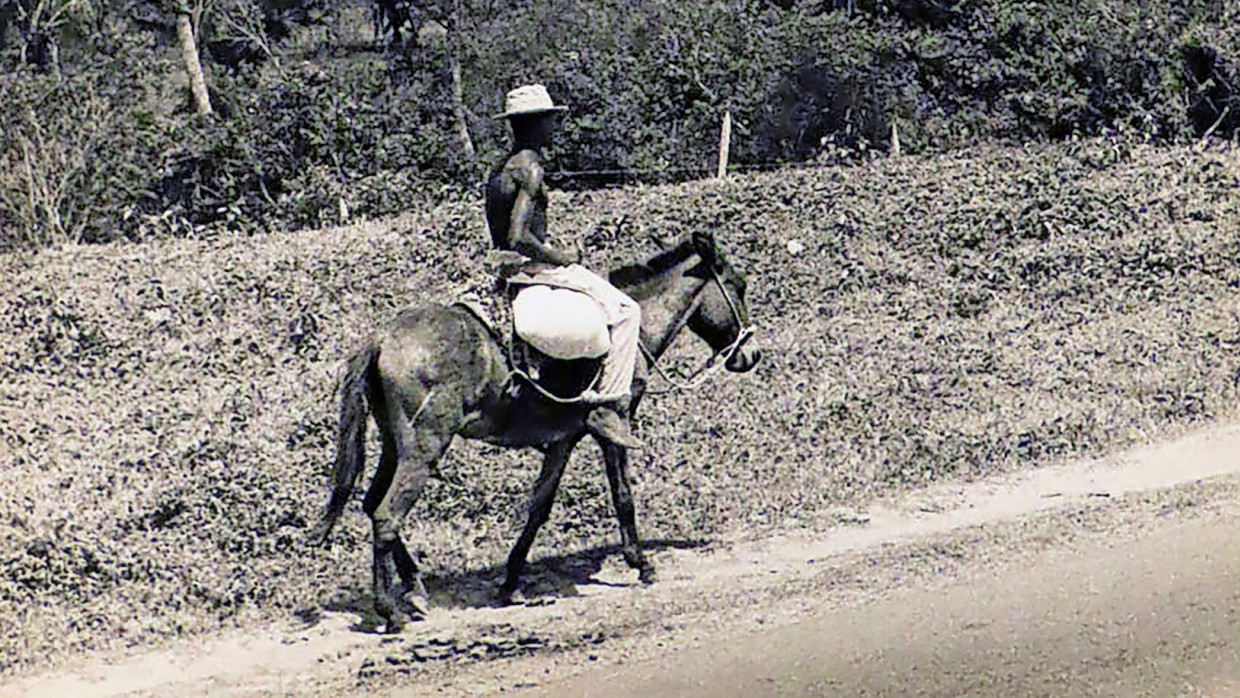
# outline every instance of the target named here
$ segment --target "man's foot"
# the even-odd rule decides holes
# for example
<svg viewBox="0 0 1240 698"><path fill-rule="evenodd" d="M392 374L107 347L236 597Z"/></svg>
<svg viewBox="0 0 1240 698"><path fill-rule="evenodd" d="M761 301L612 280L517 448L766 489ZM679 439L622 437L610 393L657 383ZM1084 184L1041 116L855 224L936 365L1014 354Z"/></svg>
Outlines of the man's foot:
<svg viewBox="0 0 1240 698"><path fill-rule="evenodd" d="M642 448L643 444L631 431L626 410L621 406L613 404L603 404L595 407L588 413L585 423L590 432L614 444L628 448Z"/></svg>

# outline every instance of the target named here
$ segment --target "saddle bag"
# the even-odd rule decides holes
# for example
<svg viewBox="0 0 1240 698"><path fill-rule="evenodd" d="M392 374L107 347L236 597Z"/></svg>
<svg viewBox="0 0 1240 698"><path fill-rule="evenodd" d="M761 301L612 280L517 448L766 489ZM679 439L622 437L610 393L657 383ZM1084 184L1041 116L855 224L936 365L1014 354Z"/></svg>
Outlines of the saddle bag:
<svg viewBox="0 0 1240 698"><path fill-rule="evenodd" d="M610 332L601 309L597 303L587 295L573 290L538 285L522 286L512 302L515 333L536 349L552 358L567 360L603 357L610 349Z"/></svg>

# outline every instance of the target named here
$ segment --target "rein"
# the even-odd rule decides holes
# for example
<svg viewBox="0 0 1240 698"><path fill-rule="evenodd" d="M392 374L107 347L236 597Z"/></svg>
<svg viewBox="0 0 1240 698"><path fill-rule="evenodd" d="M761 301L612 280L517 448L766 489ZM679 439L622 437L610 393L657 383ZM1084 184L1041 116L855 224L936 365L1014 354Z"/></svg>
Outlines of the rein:
<svg viewBox="0 0 1240 698"><path fill-rule="evenodd" d="M658 359L646 348L645 344L639 341L639 347L652 369L672 387L660 390L647 390L648 394L656 395L669 393L677 390L682 391L695 390L713 377L720 369L724 368L743 344L754 334L756 327L752 325L743 325L742 318L739 309L716 270L712 267L712 276L728 305L738 328L737 338L727 347L714 353L704 364L687 379L679 379L669 374L657 364ZM703 285L695 295L694 302L705 288L707 284ZM680 323L681 327L677 327L674 334L678 334L687 318L686 312L686 319ZM722 354L723 361L717 361Z"/></svg>

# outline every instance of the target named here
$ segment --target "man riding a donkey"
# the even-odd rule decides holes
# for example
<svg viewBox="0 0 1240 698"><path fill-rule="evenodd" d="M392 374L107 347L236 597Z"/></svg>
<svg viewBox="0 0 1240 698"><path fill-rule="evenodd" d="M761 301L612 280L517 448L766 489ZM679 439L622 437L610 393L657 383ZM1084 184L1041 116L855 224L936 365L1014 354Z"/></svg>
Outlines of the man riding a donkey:
<svg viewBox="0 0 1240 698"><path fill-rule="evenodd" d="M523 325L538 320L527 315L556 316L556 300L571 302L571 295L538 293L537 287L552 287L586 295L596 303L609 330L609 346L603 358L597 390L587 389L578 399L593 406L586 418L586 426L595 434L615 444L635 449L641 445L631 432L629 422L631 390L637 358L641 324L640 305L603 278L581 265L581 250L569 253L550 246L546 226L547 195L542 166L542 150L548 145L558 114L566 109L554 104L544 85L525 85L506 94L505 112L495 117L509 120L514 141L510 155L490 176L486 191L486 213L493 246L496 251L517 253L500 263L500 272L509 287L521 287L514 302L518 335ZM504 260L502 254L490 258Z"/></svg>
<svg viewBox="0 0 1240 698"><path fill-rule="evenodd" d="M501 274L517 292L513 301L513 338L510 342L483 315L465 303L431 303L404 309L391 323L373 332L348 359L342 382L332 494L310 540L324 543L364 473L367 416L374 416L383 450L362 507L372 521L374 605L391 633L426 614L429 600L417 563L400 536L401 524L455 438L474 439L504 447L538 449L544 455L524 528L509 555L496 601L505 605L516 600L526 558L540 527L547 521L562 476L574 449L587 434L599 442L621 534L621 554L643 584L655 581L654 568L641 549L628 474L628 446L635 443L627 424L644 391L643 371L653 368L685 328L713 349L711 364L740 374L754 369L761 355L745 346L751 335L744 276L727 261L709 231L697 231L646 260L611 271L608 282L579 266L580 255L567 254L546 244L546 197L540 159L558 109L537 85L510 92L504 116L512 122L515 144L511 155L489 180L486 211ZM523 364L512 359L519 337L542 355ZM646 361L634 367L640 350Z"/></svg>

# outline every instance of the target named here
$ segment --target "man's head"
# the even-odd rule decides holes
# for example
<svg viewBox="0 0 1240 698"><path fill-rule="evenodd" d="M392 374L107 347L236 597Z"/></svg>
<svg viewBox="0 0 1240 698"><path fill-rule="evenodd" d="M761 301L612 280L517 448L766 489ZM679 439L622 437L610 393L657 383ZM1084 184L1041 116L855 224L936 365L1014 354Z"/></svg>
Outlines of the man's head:
<svg viewBox="0 0 1240 698"><path fill-rule="evenodd" d="M566 111L566 107L555 105L545 87L539 84L521 86L509 92L506 96L504 112L494 116L500 119L508 119L512 128L514 138L518 143L540 147L548 144L559 114Z"/></svg>

